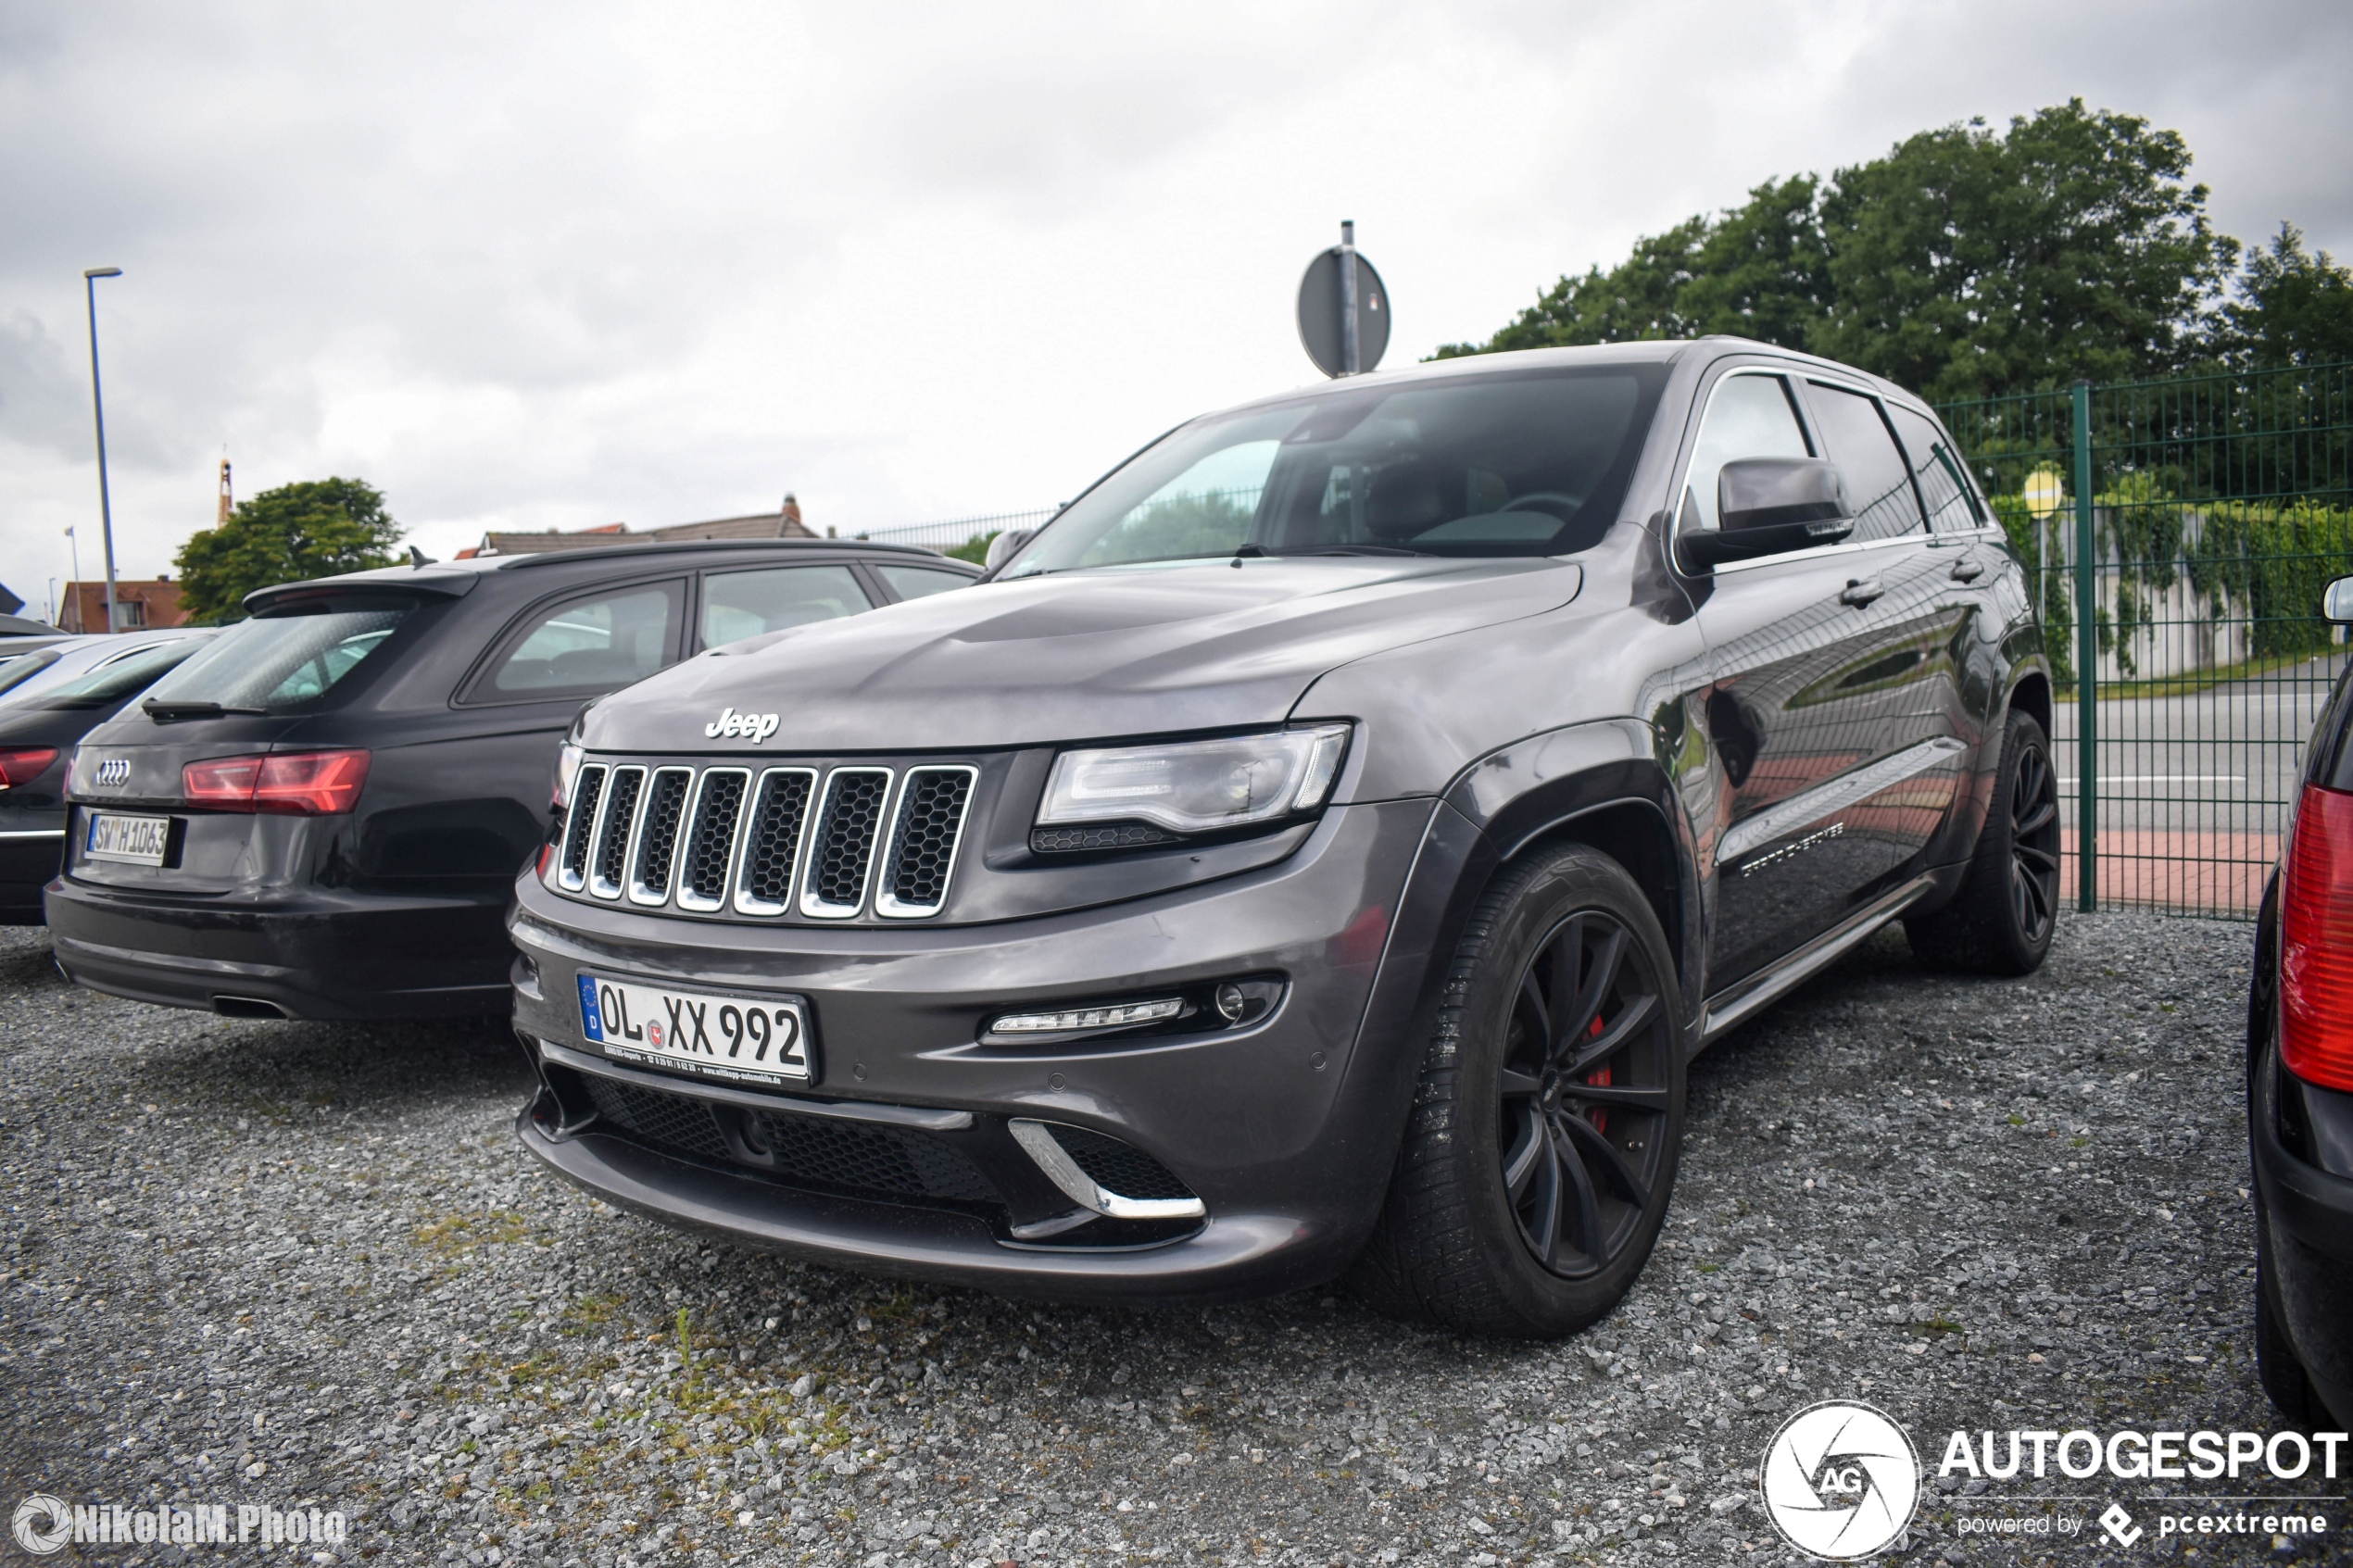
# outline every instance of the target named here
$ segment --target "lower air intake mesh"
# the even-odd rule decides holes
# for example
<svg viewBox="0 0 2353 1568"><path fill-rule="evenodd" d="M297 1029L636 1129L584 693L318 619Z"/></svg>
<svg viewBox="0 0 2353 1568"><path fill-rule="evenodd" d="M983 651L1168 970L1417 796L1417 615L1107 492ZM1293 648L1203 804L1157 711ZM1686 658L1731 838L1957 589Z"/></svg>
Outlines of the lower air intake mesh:
<svg viewBox="0 0 2353 1568"><path fill-rule="evenodd" d="M791 1184L875 1199L988 1205L999 1201L995 1189L960 1150L920 1132L820 1117L741 1110L584 1073L581 1077L602 1120L648 1145L761 1172ZM723 1118L741 1140L741 1155L721 1129Z"/></svg>
<svg viewBox="0 0 2353 1568"><path fill-rule="evenodd" d="M593 1074L582 1075L600 1116L649 1143L716 1160L728 1159L729 1149L706 1102L635 1086Z"/></svg>
<svg viewBox="0 0 2353 1568"><path fill-rule="evenodd" d="M1081 1170L1101 1188L1117 1196L1139 1199L1184 1199L1197 1197L1186 1185L1151 1156L1118 1139L1088 1130L1058 1123L1051 1126L1052 1135Z"/></svg>

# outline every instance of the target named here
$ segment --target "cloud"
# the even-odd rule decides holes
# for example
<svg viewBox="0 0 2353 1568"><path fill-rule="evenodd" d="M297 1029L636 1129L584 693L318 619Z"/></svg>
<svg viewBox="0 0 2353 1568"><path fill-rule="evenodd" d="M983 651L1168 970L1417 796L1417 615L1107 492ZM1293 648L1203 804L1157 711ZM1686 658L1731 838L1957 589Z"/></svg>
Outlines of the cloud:
<svg viewBox="0 0 2353 1568"><path fill-rule="evenodd" d="M124 570L150 573L212 512L212 465L225 446L244 489L338 472L369 478L433 554L497 526L648 525L768 507L794 488L815 521L852 529L1052 503L1189 413L1311 379L1290 317L1298 272L1349 216L1396 298L1395 359L1491 331L1546 284L1694 211L1730 205L1765 177L1859 161L1923 126L2027 111L2074 94L2184 131L2224 229L2250 239L2292 218L2319 244L2353 252L2352 107L2333 86L2347 62L2353 13L2298 2L2238 7L1820 3L1082 6L514 4L327 8L266 0L205 6L0 5L0 551L11 575L64 574L61 527L93 521L80 270L123 265L99 296Z"/></svg>

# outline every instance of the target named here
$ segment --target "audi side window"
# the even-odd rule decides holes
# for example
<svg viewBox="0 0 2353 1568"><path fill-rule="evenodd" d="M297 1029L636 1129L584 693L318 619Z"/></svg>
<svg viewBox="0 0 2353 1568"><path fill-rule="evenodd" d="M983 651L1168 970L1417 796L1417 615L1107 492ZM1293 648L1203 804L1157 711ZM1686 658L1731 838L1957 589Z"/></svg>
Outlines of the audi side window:
<svg viewBox="0 0 2353 1568"><path fill-rule="evenodd" d="M616 589L575 598L538 613L522 636L514 641L476 692L476 699L523 699L606 693L647 677L668 664L681 609L680 584L673 582Z"/></svg>
<svg viewBox="0 0 2353 1568"><path fill-rule="evenodd" d="M971 585L973 579L961 573L893 564L880 564L875 568L902 601Z"/></svg>
<svg viewBox="0 0 2353 1568"><path fill-rule="evenodd" d="M815 621L860 614L873 607L852 571L844 565L774 568L710 574L704 578L699 645L706 648Z"/></svg>
<svg viewBox="0 0 2353 1568"><path fill-rule="evenodd" d="M1818 382L1810 385L1810 400L1831 459L1841 469L1856 523L1849 541L1862 543L1923 532L1923 518L1911 486L1909 466L1875 397Z"/></svg>
<svg viewBox="0 0 2353 1568"><path fill-rule="evenodd" d="M1719 526L1718 484L1719 470L1727 462L1755 458L1806 458L1814 456L1783 377L1767 374L1733 374L1718 383L1711 396L1687 472L1682 528L1716 529Z"/></svg>
<svg viewBox="0 0 2353 1568"><path fill-rule="evenodd" d="M1974 530L1984 522L1975 493L1948 441L1933 422L1914 410L1892 405L1888 408L1928 514L1931 530L1942 532Z"/></svg>

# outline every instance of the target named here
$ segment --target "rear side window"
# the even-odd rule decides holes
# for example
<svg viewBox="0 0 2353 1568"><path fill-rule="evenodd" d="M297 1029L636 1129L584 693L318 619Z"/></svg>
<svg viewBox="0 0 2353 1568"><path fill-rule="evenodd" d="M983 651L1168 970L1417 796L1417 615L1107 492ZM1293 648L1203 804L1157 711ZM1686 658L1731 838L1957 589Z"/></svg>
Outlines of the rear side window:
<svg viewBox="0 0 2353 1568"><path fill-rule="evenodd" d="M908 600L970 585L975 580L963 574L932 569L894 564L882 564L875 568L901 600Z"/></svg>
<svg viewBox="0 0 2353 1568"><path fill-rule="evenodd" d="M1933 530L1950 532L1974 529L1984 521L1974 493L1967 481L1958 458L1938 428L1920 414L1897 405L1887 408L1899 435Z"/></svg>
<svg viewBox="0 0 2353 1568"><path fill-rule="evenodd" d="M676 581L610 589L568 600L529 617L472 695L475 700L523 699L603 694L651 675L671 662L681 609L681 584Z"/></svg>
<svg viewBox="0 0 2353 1568"><path fill-rule="evenodd" d="M0 693L4 693L31 678L42 670L57 661L59 656L53 651L43 650L11 657L0 661Z"/></svg>
<svg viewBox="0 0 2353 1568"><path fill-rule="evenodd" d="M224 708L277 711L323 696L370 658L417 608L414 601L384 601L361 607L346 604L310 611L256 617L226 630L157 684L148 699L161 703L216 703Z"/></svg>
<svg viewBox="0 0 2353 1568"><path fill-rule="evenodd" d="M862 613L874 607L854 574L846 565L776 568L709 574L705 579L700 630L701 646L709 647L815 621Z"/></svg>
<svg viewBox="0 0 2353 1568"><path fill-rule="evenodd" d="M1911 487L1908 463L1896 445L1876 398L1817 382L1810 387L1810 400L1829 449L1827 455L1841 469L1856 521L1851 540L1859 543L1921 532L1922 515Z"/></svg>

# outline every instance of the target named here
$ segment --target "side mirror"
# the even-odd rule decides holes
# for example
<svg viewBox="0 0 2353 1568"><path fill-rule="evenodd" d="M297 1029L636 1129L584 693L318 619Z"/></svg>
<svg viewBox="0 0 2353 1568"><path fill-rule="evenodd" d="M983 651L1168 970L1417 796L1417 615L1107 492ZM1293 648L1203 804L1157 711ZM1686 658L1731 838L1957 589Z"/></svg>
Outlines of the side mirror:
<svg viewBox="0 0 2353 1568"><path fill-rule="evenodd" d="M2337 623L2353 623L2353 576L2337 578L2328 584L2324 591L2322 613L2325 620Z"/></svg>
<svg viewBox="0 0 2353 1568"><path fill-rule="evenodd" d="M1854 525L1837 468L1821 458L1756 458L1726 462L1718 475L1719 529L1686 532L1679 539L1687 564L1702 570L1725 562L1772 555L1837 542L1851 533Z"/></svg>
<svg viewBox="0 0 2353 1568"><path fill-rule="evenodd" d="M986 551L984 564L987 571L993 573L1034 537L1036 530L1006 530L999 533L990 542Z"/></svg>

